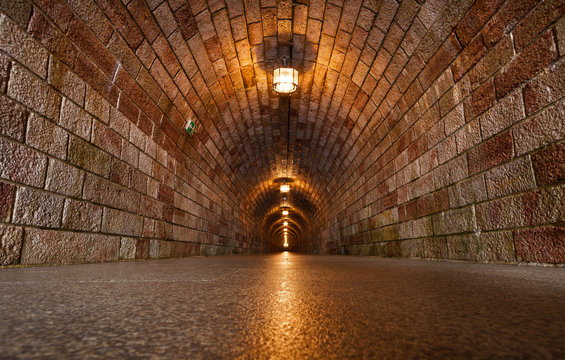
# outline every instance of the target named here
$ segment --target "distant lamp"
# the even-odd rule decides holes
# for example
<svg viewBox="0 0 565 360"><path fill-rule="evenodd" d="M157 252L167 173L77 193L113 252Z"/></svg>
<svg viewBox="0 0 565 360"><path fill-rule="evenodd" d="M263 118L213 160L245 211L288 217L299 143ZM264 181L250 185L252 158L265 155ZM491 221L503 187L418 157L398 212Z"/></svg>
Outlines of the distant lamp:
<svg viewBox="0 0 565 360"><path fill-rule="evenodd" d="M290 185L286 184L284 184L280 186L280 192L283 193L288 193L290 190Z"/></svg>
<svg viewBox="0 0 565 360"><path fill-rule="evenodd" d="M289 246L288 242L284 241L286 242L282 245L285 247L288 247Z"/></svg>
<svg viewBox="0 0 565 360"><path fill-rule="evenodd" d="M290 67L287 67L288 57L282 57L283 67L278 68L274 70L273 77L273 88L277 93L284 94L290 94L294 92L298 89L298 71Z"/></svg>
<svg viewBox="0 0 565 360"><path fill-rule="evenodd" d="M288 222L286 221L284 221L283 224L284 226L288 226Z"/></svg>
<svg viewBox="0 0 565 360"><path fill-rule="evenodd" d="M289 215L289 211L287 210L282 210L282 215L284 216L288 216Z"/></svg>

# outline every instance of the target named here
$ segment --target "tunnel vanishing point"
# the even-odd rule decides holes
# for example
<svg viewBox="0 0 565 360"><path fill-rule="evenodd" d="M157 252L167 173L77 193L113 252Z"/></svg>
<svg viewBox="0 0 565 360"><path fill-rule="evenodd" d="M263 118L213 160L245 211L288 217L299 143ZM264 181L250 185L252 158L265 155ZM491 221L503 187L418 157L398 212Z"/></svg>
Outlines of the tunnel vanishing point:
<svg viewBox="0 0 565 360"><path fill-rule="evenodd" d="M66 264L206 255L263 253L282 250L285 222L289 250L306 253L366 255L480 262L565 264L564 195L565 135L565 7L562 1L378 0L319 1L260 0L146 0L2 0L0 7L0 264ZM297 91L289 95L273 91L273 70L284 66L297 70ZM282 184L291 185L288 193L279 192ZM185 130L191 121L196 132Z"/></svg>
<svg viewBox="0 0 565 360"><path fill-rule="evenodd" d="M84 269L98 269L101 279L80 295L87 299L95 289L99 303L63 301L69 311L90 308L90 322L120 299L134 305L136 291L101 290L119 275L124 285L146 276L148 290L154 282L166 281L169 299L186 290L181 281L202 281L193 287L216 299L208 303L191 292L191 304L207 315L227 305L217 299L242 299L243 291L204 285L209 280L250 287L257 303L240 301L241 310L285 308L286 313L271 313L253 326L246 322L252 316L234 320L255 335L268 330L274 318L287 326L285 336L307 323L290 317L293 302L321 329L316 338L345 341L323 351L311 342L292 353L241 350L224 338L224 350L211 351L203 331L192 334L195 357L304 358L474 357L472 346L451 354L443 344L428 352L411 353L409 324L435 325L436 317L407 319L421 298L443 309L429 290L448 295L451 281L466 285L451 303L471 301L477 293L488 305L467 304L478 315L486 308L499 310L511 330L522 317L505 318L502 311L528 311L525 303L491 306L506 281L488 281L495 272L524 285L555 284L547 297L533 288L509 288L501 298L521 299L527 292L541 304L530 325L547 320L547 327L528 339L541 345L502 354L528 358L565 356L562 340L565 329L563 275L565 253L565 2L558 0L0 0L0 268L0 335L11 342L0 341L0 356L19 356L36 345L18 345L26 331L15 299L36 299L24 284L36 284L39 294L55 294L49 287L57 278L76 279ZM406 336L383 356L342 345L361 333L341 327L350 318L359 324L383 321L391 339ZM374 289L389 317L350 310L361 304L338 291L351 285L364 303L376 306L367 289ZM59 308L37 310L30 334L41 340L59 333L53 331L37 332ZM274 306L261 293L260 284L281 294ZM386 294L411 297L406 311ZM57 354L65 345L43 349L35 355ZM331 273L345 282L323 284ZM396 288L390 283L395 277L411 289ZM170 311L187 315L179 300ZM393 332L399 318L406 322L403 332ZM64 334L88 332L86 328L66 328ZM483 269L462 279L462 269ZM287 336L268 349L279 351ZM216 274L215 263L232 270ZM486 331L475 340L493 341ZM83 335L82 345L99 338ZM264 282L244 282L237 274ZM245 312L226 312L223 320ZM222 334L222 330L207 328L207 334ZM105 263L79 266L30 266ZM105 351L102 358L122 357ZM485 271L482 281L472 276ZM260 339L271 339L275 329ZM342 313L342 321L329 316ZM319 298L306 290L317 289Z"/></svg>

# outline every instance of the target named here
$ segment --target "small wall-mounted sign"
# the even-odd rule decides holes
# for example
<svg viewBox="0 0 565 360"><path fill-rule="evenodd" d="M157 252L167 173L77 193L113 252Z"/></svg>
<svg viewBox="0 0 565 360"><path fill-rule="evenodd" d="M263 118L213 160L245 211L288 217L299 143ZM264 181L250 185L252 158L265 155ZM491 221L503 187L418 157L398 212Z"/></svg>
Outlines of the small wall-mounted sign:
<svg viewBox="0 0 565 360"><path fill-rule="evenodd" d="M188 134L192 136L196 131L197 125L196 127L196 123L191 119L188 119L188 120L185 126L185 130L186 130Z"/></svg>

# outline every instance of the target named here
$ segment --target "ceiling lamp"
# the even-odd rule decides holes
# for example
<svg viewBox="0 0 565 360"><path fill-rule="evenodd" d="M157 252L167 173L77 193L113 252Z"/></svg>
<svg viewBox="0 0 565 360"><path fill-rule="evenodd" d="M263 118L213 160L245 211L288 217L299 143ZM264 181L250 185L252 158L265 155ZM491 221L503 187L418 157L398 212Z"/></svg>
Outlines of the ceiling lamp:
<svg viewBox="0 0 565 360"><path fill-rule="evenodd" d="M283 67L278 68L274 70L273 77L273 90L280 94L290 94L294 92L298 89L298 71L290 67L286 67L287 65L288 57L283 57Z"/></svg>
<svg viewBox="0 0 565 360"><path fill-rule="evenodd" d="M282 210L282 215L284 216L288 216L289 215L289 211L287 210Z"/></svg>
<svg viewBox="0 0 565 360"><path fill-rule="evenodd" d="M280 192L283 193L288 193L290 190L290 185L286 184L284 184L280 186Z"/></svg>
<svg viewBox="0 0 565 360"><path fill-rule="evenodd" d="M285 220L283 224L285 227L288 226L288 222L286 221Z"/></svg>

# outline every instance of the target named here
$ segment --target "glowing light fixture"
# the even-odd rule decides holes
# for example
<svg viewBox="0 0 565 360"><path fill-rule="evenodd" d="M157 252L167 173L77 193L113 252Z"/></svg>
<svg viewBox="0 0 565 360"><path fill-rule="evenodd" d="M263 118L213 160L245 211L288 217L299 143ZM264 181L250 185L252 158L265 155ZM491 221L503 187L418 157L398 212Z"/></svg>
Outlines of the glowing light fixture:
<svg viewBox="0 0 565 360"><path fill-rule="evenodd" d="M288 193L290 190L290 185L286 184L284 184L280 186L280 192L283 193Z"/></svg>
<svg viewBox="0 0 565 360"><path fill-rule="evenodd" d="M288 226L288 222L286 221L284 221L283 225L286 226Z"/></svg>
<svg viewBox="0 0 565 360"><path fill-rule="evenodd" d="M288 216L289 215L289 211L287 210L282 210L282 215L284 216Z"/></svg>
<svg viewBox="0 0 565 360"><path fill-rule="evenodd" d="M274 70L273 77L273 90L278 93L285 94L290 94L294 92L298 89L298 71L290 67L286 67L286 63L288 58L283 58L283 67L278 68Z"/></svg>

